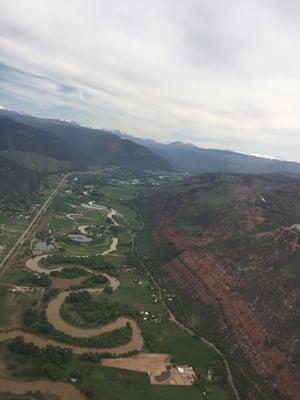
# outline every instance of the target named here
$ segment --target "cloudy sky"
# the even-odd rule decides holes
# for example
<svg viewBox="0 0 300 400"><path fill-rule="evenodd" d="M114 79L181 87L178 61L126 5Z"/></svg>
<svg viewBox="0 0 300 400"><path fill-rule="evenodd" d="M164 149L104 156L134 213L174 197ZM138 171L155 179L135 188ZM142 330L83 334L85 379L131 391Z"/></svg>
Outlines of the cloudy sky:
<svg viewBox="0 0 300 400"><path fill-rule="evenodd" d="M191 142L203 147L224 148L300 161L300 0L79 0L0 0L0 105L38 115L70 119L95 126L121 130L135 135L165 141L179 140Z"/></svg>

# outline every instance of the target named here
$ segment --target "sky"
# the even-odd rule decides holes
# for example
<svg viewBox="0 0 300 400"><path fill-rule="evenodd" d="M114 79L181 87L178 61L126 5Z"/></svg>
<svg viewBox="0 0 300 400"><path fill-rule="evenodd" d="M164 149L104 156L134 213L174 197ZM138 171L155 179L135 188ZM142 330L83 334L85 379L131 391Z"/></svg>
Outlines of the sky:
<svg viewBox="0 0 300 400"><path fill-rule="evenodd" d="M193 143L201 147L226 149L300 161L300 0L79 0L0 0L0 106L41 116L73 120L91 126L122 131L137 136L167 142L178 140Z"/></svg>

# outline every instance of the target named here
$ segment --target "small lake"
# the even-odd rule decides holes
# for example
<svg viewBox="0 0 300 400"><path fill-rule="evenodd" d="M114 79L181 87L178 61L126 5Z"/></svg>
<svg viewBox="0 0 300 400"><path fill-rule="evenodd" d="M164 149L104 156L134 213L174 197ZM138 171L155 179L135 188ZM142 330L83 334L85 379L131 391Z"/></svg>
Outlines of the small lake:
<svg viewBox="0 0 300 400"><path fill-rule="evenodd" d="M71 240L82 243L88 243L92 241L92 238L88 237L84 235L78 234L69 234L68 236Z"/></svg>
<svg viewBox="0 0 300 400"><path fill-rule="evenodd" d="M54 249L54 248L53 244L47 244L47 242L43 241L38 241L35 245L34 250L39 251L49 251Z"/></svg>

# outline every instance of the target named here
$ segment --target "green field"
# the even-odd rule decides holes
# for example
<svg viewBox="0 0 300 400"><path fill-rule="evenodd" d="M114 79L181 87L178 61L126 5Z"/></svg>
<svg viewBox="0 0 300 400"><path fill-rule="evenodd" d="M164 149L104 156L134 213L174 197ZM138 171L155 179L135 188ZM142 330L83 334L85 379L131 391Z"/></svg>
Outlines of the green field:
<svg viewBox="0 0 300 400"><path fill-rule="evenodd" d="M135 272L131 272L121 271L118 276L121 283L120 288L109 296L113 298L114 300L126 303L132 306L141 311L147 311L151 313L162 313L163 309L160 303L155 303L151 295L157 292L150 290L151 286L148 280L143 277ZM136 281L141 281L142 284L137 283Z"/></svg>
<svg viewBox="0 0 300 400"><path fill-rule="evenodd" d="M0 304L1 308L0 319L0 328L11 329L17 329L22 328L23 324L23 315L25 311L30 308L35 308L42 295L42 289L38 288L32 290L34 291L24 293L20 292L12 292L9 288L5 287L0 287Z"/></svg>

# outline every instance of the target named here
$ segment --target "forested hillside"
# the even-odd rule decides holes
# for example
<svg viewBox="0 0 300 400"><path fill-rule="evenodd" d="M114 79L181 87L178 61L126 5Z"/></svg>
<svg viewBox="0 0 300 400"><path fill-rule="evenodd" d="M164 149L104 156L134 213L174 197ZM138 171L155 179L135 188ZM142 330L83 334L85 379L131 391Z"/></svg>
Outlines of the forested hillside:
<svg viewBox="0 0 300 400"><path fill-rule="evenodd" d="M299 320L296 315L299 293L300 235L300 180L277 175L269 176L206 174L180 183L157 189L139 199L138 206L144 218L145 227L140 236L140 249L147 258L150 268L157 278L163 281L167 288L176 292L180 299L179 303L170 303L179 313L179 318L198 333L219 342L225 352L242 362L244 357L264 382L273 382L281 392L296 400L299 393L298 381L300 374L299 360L300 348L298 334ZM247 395L251 394L250 388L245 388Z"/></svg>

